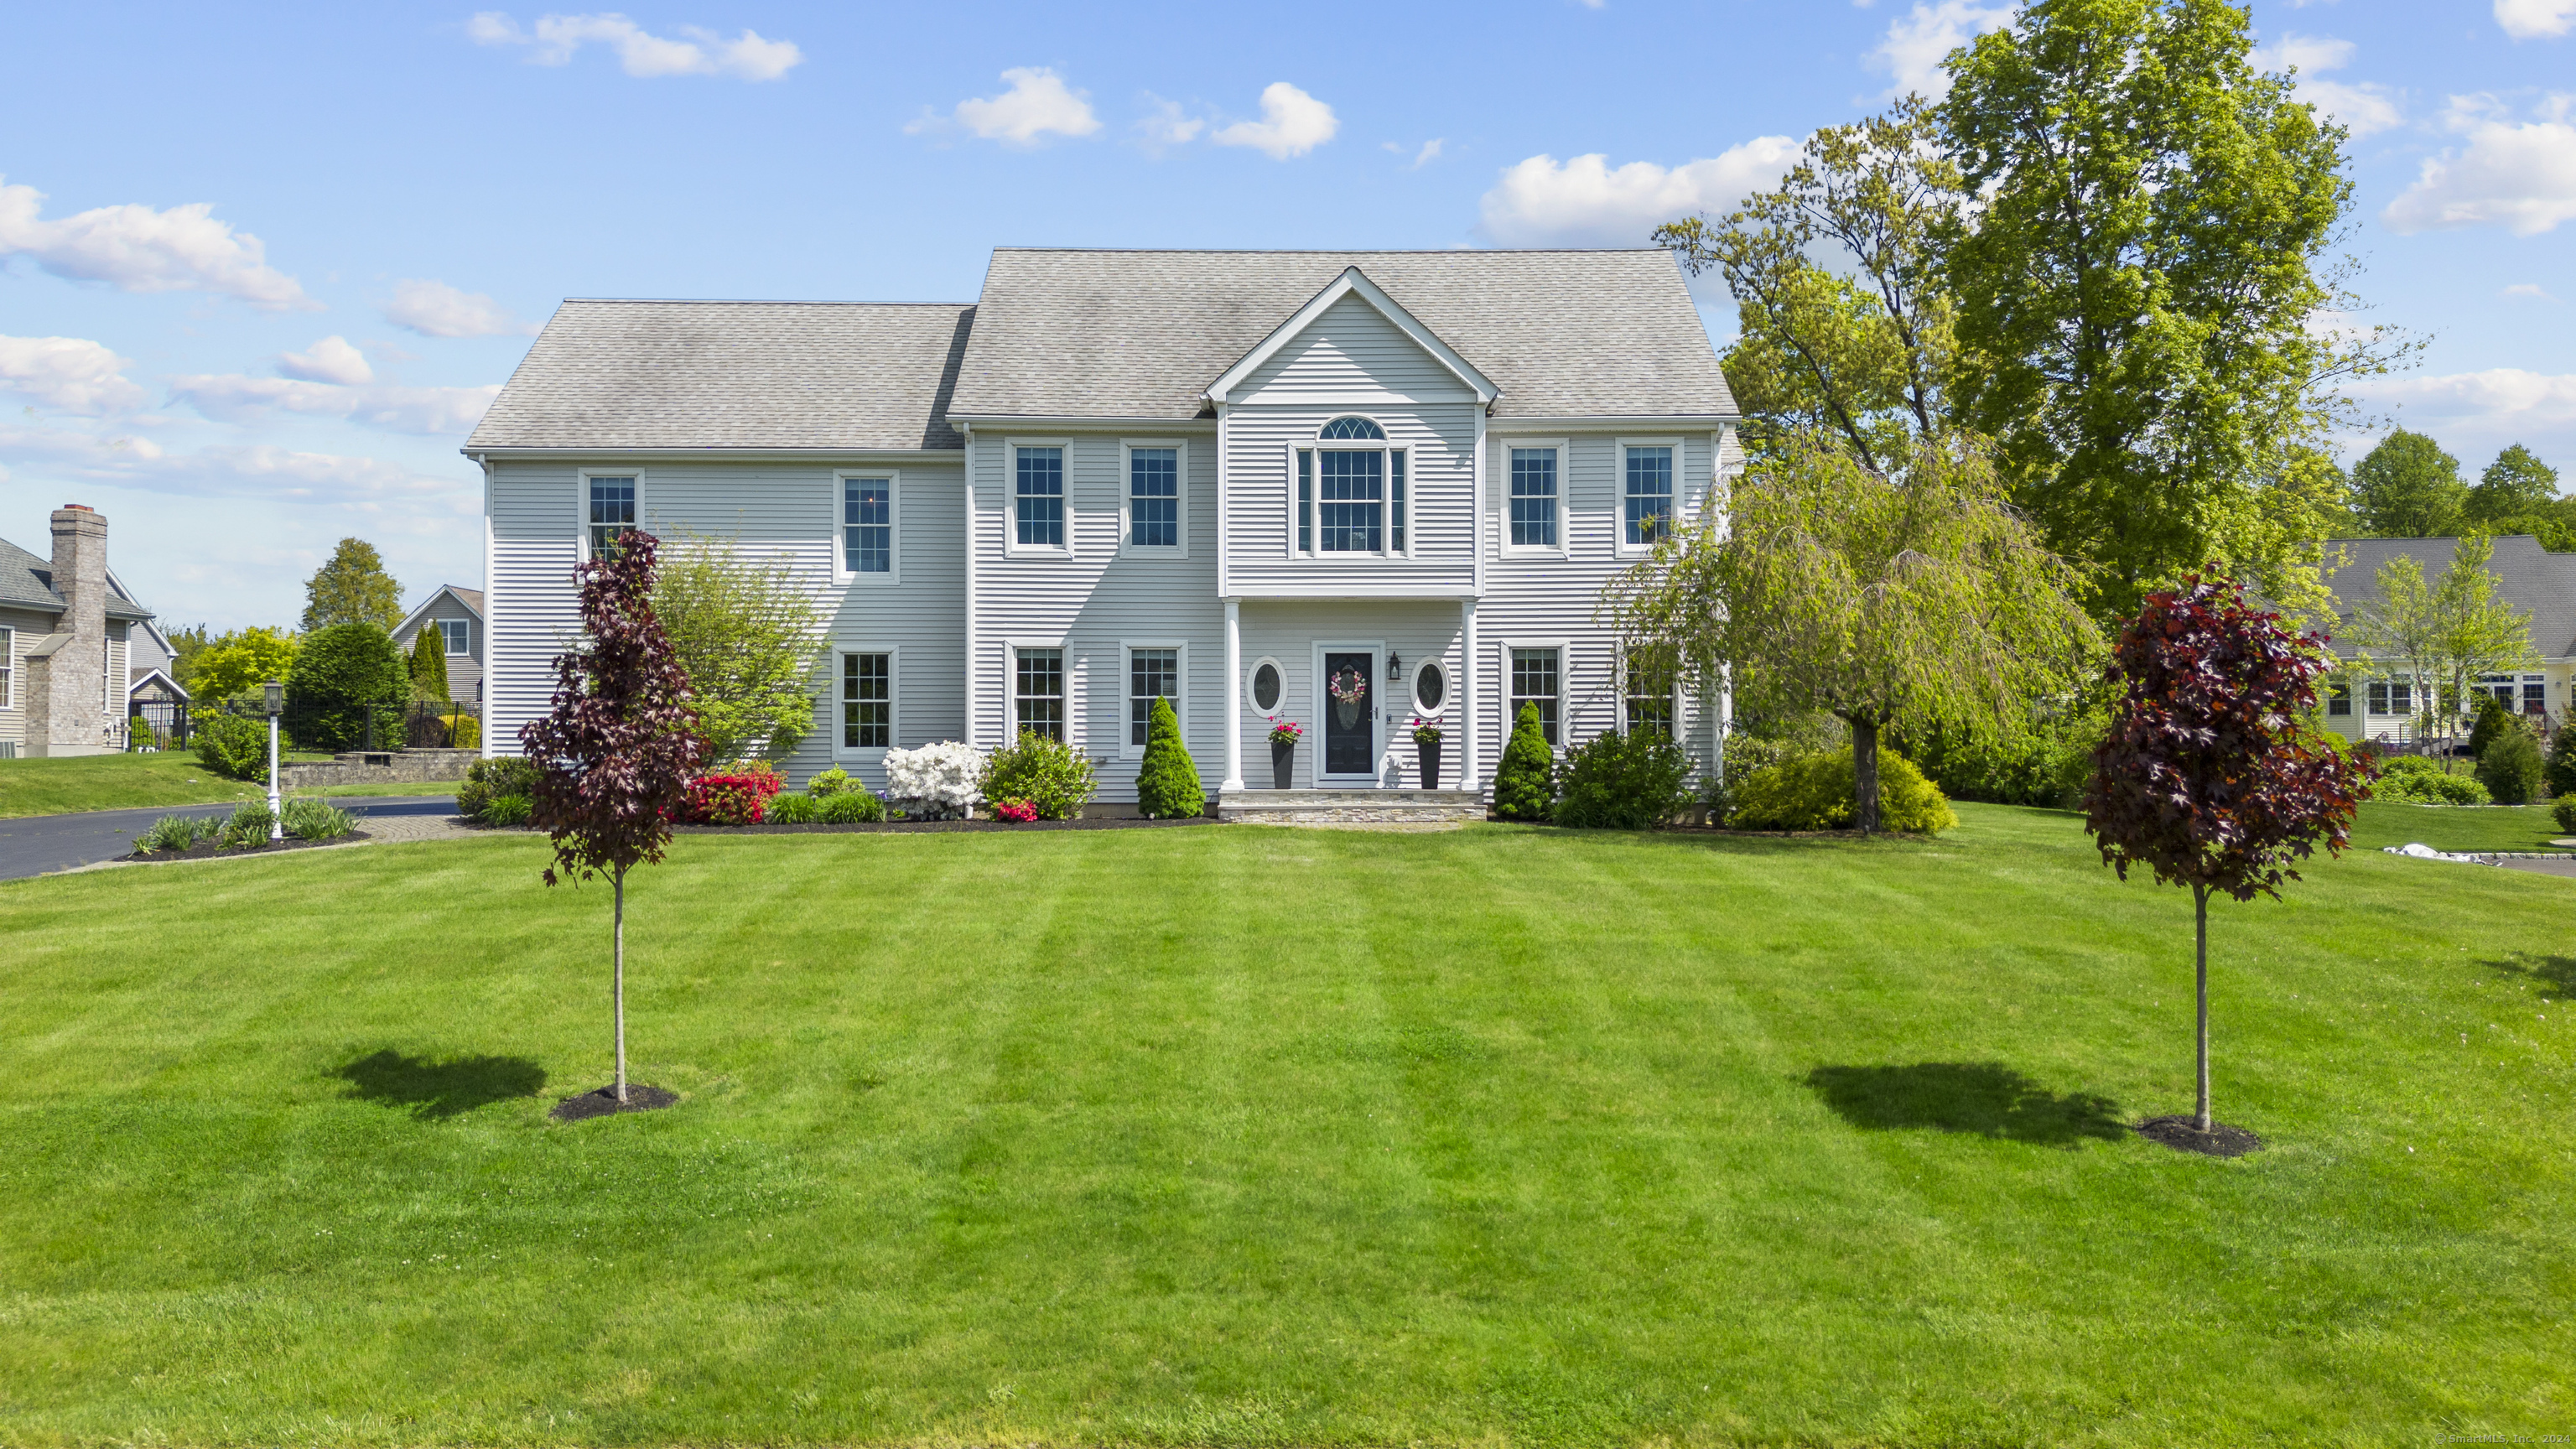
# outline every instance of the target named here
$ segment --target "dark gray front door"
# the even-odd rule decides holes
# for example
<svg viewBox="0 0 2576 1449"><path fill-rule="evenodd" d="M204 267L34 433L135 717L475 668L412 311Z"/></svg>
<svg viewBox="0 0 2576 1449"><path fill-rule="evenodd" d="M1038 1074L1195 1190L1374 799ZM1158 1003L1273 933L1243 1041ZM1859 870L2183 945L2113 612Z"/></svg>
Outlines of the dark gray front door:
<svg viewBox="0 0 2576 1449"><path fill-rule="evenodd" d="M1371 776L1375 775L1373 655L1367 652L1328 652L1325 656L1326 695L1324 703L1324 774L1345 776Z"/></svg>

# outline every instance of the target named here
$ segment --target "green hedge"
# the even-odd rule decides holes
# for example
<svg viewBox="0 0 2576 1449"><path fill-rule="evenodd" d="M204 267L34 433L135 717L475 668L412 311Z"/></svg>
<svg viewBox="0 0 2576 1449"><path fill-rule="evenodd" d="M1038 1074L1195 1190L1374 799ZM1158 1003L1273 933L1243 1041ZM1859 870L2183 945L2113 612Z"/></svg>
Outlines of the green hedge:
<svg viewBox="0 0 2576 1449"><path fill-rule="evenodd" d="M1734 811L1727 824L1746 829L1801 830L1847 829L1855 815L1856 764L1849 748L1834 753L1811 755L1758 770L1734 787ZM1958 820L1945 795L1903 753L1882 747L1877 756L1881 825L1887 831L1929 834L1956 827Z"/></svg>
<svg viewBox="0 0 2576 1449"><path fill-rule="evenodd" d="M216 714L201 719L196 723L191 744L200 761L210 770L233 779L257 781L267 778L268 734L266 722L228 714Z"/></svg>
<svg viewBox="0 0 2576 1449"><path fill-rule="evenodd" d="M1666 823L1692 803L1690 757L1670 737L1641 731L1603 734L1569 752L1559 773L1559 793L1551 816L1557 825L1578 828L1647 829Z"/></svg>

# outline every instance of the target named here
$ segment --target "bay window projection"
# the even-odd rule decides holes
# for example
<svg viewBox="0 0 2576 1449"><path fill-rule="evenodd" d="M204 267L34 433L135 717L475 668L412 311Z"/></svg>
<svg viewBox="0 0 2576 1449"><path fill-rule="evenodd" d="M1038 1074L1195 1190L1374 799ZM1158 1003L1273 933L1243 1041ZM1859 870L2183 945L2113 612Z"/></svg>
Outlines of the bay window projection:
<svg viewBox="0 0 2576 1449"><path fill-rule="evenodd" d="M893 568L893 479L852 477L844 479L844 567L852 574L890 574Z"/></svg>
<svg viewBox="0 0 2576 1449"><path fill-rule="evenodd" d="M1514 448L1510 450L1510 542L1514 547L1553 549L1559 547L1558 480L1558 450L1554 448Z"/></svg>
<svg viewBox="0 0 2576 1449"><path fill-rule="evenodd" d="M1559 652L1556 648L1515 648L1511 650L1509 709L1509 721L1515 726L1525 704L1536 704L1543 736L1551 748L1559 744L1559 701L1560 685Z"/></svg>
<svg viewBox="0 0 2576 1449"><path fill-rule="evenodd" d="M1018 733L1032 733L1057 742L1065 740L1065 699L1063 654L1061 649L1023 649L1015 651L1015 715Z"/></svg>
<svg viewBox="0 0 2576 1449"><path fill-rule="evenodd" d="M1673 449L1668 446L1631 446L1626 449L1625 484L1623 504L1623 542L1632 547L1648 547L1671 531L1674 520L1673 476Z"/></svg>
<svg viewBox="0 0 2576 1449"><path fill-rule="evenodd" d="M1130 745L1141 748L1149 742L1152 703L1157 697L1172 700L1175 711L1179 710L1179 650L1175 648L1137 648L1130 650Z"/></svg>
<svg viewBox="0 0 2576 1449"><path fill-rule="evenodd" d="M630 477L592 477L588 479L587 524L591 557L604 560L613 557L618 536L636 525L636 479Z"/></svg>
<svg viewBox="0 0 2576 1449"><path fill-rule="evenodd" d="M1021 447L1017 449L1014 505L1017 544L1023 547L1064 548L1065 541L1063 448L1059 447Z"/></svg>
<svg viewBox="0 0 2576 1449"><path fill-rule="evenodd" d="M843 749L878 749L892 747L892 684L891 655L887 653L844 653L841 690Z"/></svg>
<svg viewBox="0 0 2576 1449"><path fill-rule="evenodd" d="M1179 548L1180 542L1178 449L1174 448L1137 448L1130 450L1130 543L1135 546Z"/></svg>

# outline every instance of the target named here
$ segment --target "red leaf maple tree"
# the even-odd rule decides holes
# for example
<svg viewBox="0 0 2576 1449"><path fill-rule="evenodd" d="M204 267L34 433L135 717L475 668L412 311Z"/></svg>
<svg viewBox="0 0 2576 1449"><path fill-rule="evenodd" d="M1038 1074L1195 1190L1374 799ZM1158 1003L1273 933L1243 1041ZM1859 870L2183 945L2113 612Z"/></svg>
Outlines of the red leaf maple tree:
<svg viewBox="0 0 2576 1449"><path fill-rule="evenodd" d="M635 865L660 862L671 838L671 822L687 806L689 782L705 762L706 746L689 702L690 684L653 612L650 600L656 568L656 540L643 532L627 531L606 554L577 568L584 633L578 646L556 657L557 684L549 714L521 728L522 752L540 771L532 795L532 822L550 833L555 862L543 872L547 886L607 874L613 889L613 986L616 1050L616 1101L628 1101L623 981L623 891L625 874Z"/></svg>
<svg viewBox="0 0 2576 1449"><path fill-rule="evenodd" d="M2196 914L2198 1133L2211 1133L2206 903L2213 891L2246 901L2300 878L2294 864L2322 846L2340 854L2373 767L2365 760L2347 756L2317 734L2306 718L2316 707L2316 681L2331 666L2319 636L2291 632L2277 615L2248 604L2241 584L2208 573L2188 577L2174 591L2151 594L2115 646L2110 677L2122 690L2084 798L2088 826L2104 858L2125 881L2132 865L2152 870L2158 883L2190 886Z"/></svg>

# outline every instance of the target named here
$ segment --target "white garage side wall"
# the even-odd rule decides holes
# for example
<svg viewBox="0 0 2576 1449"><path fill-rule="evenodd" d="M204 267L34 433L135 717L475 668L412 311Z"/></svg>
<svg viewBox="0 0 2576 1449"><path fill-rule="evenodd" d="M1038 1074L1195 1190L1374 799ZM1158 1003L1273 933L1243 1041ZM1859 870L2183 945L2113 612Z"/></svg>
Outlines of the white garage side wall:
<svg viewBox="0 0 2576 1449"><path fill-rule="evenodd" d="M552 660L579 632L578 594L571 576L578 560L577 463L495 461L489 484L490 570L487 586L485 750L492 755L519 755L521 727L547 712L554 684Z"/></svg>
<svg viewBox="0 0 2576 1449"><path fill-rule="evenodd" d="M973 742L986 750L1009 742L1014 734L1014 647L1060 647L1065 652L1067 739L1093 760L1102 804L1133 803L1140 758L1127 751L1127 644L1183 648L1183 699L1176 713L1204 786L1212 793L1223 776L1223 614L1216 592L1215 430L1211 425L1155 425L1112 431L978 427L975 443L975 718ZM1126 487L1121 439L1184 440L1187 559L1120 551L1121 508ZM1013 555L1009 550L1018 443L1064 446L1068 557Z"/></svg>
<svg viewBox="0 0 2576 1449"><path fill-rule="evenodd" d="M1316 645L1380 645L1401 658L1402 680L1386 680L1382 653L1373 686L1378 714L1378 779L1402 788L1420 788L1418 754L1411 735L1413 677L1427 659L1438 658L1448 667L1448 699L1436 721L1444 732L1441 774L1443 787L1456 787L1463 734L1462 687L1464 658L1459 604L1449 601L1317 601L1257 599L1241 605L1242 676L1232 683L1242 694L1244 784L1256 790L1273 787L1268 731L1275 720L1294 721L1305 733L1295 752L1292 788L1314 788L1324 731L1316 672ZM1284 678L1279 707L1268 716L1256 710L1249 683L1250 673L1265 657L1276 661Z"/></svg>

